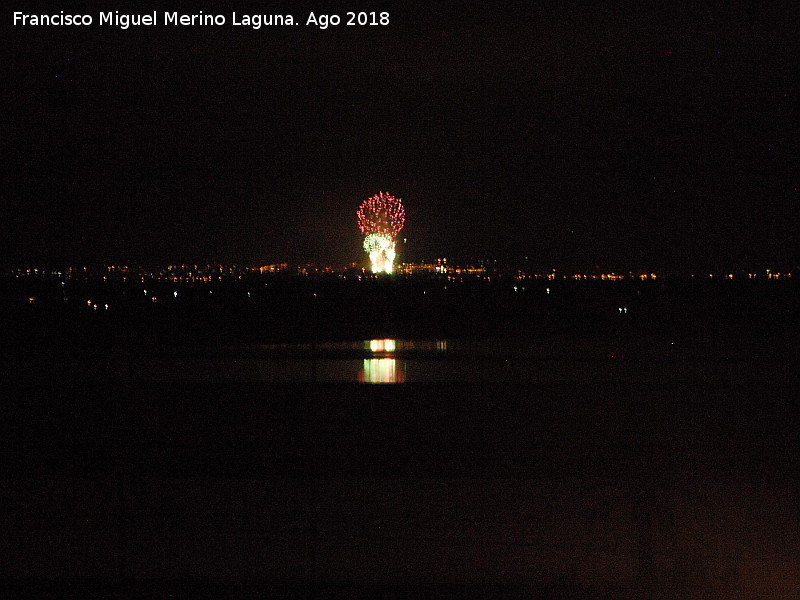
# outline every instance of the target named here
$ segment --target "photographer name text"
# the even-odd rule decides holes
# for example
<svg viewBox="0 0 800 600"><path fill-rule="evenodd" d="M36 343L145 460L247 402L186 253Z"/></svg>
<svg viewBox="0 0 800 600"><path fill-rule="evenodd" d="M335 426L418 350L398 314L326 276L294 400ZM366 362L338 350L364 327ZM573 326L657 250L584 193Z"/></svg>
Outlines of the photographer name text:
<svg viewBox="0 0 800 600"><path fill-rule="evenodd" d="M201 11L194 14L184 14L176 12L157 12L137 14L125 14L118 11L98 13L97 18L89 14L69 14L62 11L52 14L29 14L21 12L13 12L13 25L21 27L87 27L94 26L113 27L125 30L130 28L163 26L168 27L212 27L235 26L247 27L257 30L263 27L303 25L323 29L339 26L389 26L390 17L388 12L348 12L341 14L324 14L311 12L307 16L299 18L289 14L244 14L233 12L228 16L220 14L206 14Z"/></svg>

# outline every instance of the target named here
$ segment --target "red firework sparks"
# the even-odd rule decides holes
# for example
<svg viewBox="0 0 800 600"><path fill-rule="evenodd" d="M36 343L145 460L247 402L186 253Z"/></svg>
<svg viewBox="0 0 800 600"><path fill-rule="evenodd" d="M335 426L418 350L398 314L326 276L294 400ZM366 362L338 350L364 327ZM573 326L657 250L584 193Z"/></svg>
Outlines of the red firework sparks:
<svg viewBox="0 0 800 600"><path fill-rule="evenodd" d="M395 197L382 191L363 202L357 212L358 224L362 234L367 235L376 234L388 236L394 239L399 231L404 227L405 214L401 199Z"/></svg>

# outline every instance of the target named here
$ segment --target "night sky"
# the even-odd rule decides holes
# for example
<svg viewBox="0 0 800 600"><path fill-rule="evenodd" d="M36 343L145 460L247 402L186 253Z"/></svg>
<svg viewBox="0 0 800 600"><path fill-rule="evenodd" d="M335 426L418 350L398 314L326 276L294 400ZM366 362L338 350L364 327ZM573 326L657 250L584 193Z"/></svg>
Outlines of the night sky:
<svg viewBox="0 0 800 600"><path fill-rule="evenodd" d="M259 12L292 13L301 26L254 29L230 25L230 11L255 12L245 3L175 3L169 10L226 14L229 23L221 27L142 27L125 30L97 25L97 12L123 8L112 1L54 8L94 15L92 27L13 27L13 9L3 10L6 112L2 121L2 146L6 170L0 229L0 265L128 264L220 261L241 264L314 261L339 266L364 259L354 215L361 201L382 189L404 199L407 220L400 260L420 260L438 257L528 259L539 266L633 268L756 267L800 264L797 150L797 14L738 3L722 10L688 10L675 3L656 9L613 3L614 9L527 8L524 12L381 3L334 5L342 17L348 8L391 12L388 27L305 27L307 12L329 10L328 3L261 3ZM26 2L25 13L53 12L54 6Z"/></svg>

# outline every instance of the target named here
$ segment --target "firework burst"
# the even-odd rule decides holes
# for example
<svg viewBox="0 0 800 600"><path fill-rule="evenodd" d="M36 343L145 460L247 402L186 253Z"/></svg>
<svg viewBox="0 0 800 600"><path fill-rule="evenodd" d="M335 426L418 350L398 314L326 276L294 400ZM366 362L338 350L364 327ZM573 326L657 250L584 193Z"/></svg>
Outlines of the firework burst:
<svg viewBox="0 0 800 600"><path fill-rule="evenodd" d="M364 243L364 249L369 254L372 266L372 271L376 273L383 272L392 273L395 254L395 238L404 225L405 217L405 211L400 199L382 191L363 202L357 211L358 225L365 238Z"/></svg>

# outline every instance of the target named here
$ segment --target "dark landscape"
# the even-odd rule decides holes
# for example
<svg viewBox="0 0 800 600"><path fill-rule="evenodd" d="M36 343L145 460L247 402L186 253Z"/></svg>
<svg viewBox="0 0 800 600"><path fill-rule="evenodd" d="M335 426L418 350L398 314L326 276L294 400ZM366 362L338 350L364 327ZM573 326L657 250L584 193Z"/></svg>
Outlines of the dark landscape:
<svg viewBox="0 0 800 600"><path fill-rule="evenodd" d="M800 583L799 517L798 297L794 280L695 282L690 278L641 282L525 282L463 282L446 284L437 277L342 279L275 275L230 284L183 287L172 304L134 301L96 281L69 285L75 295L89 293L116 308L106 311L47 297L53 282L7 278L4 283L3 431L4 583L21 595L49 597L190 597L418 598L459 597L580 598L791 598ZM355 366L377 354L365 339L397 339L382 355L403 365L403 384L358 383Z"/></svg>
<svg viewBox="0 0 800 600"><path fill-rule="evenodd" d="M3 12L4 118L0 120L0 492L0 598L186 598L670 600L796 600L800 599L800 252L797 14L791 5L756 3L492 3L282 1L253 8L226 0L165 7L36 0Z"/></svg>

